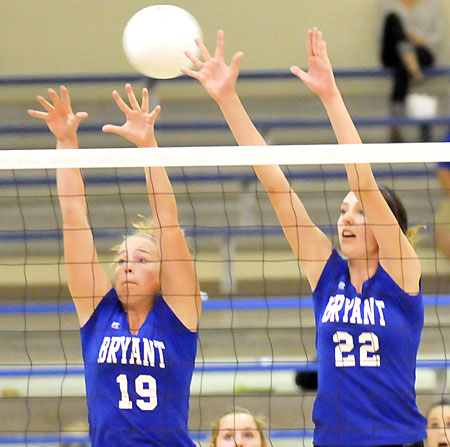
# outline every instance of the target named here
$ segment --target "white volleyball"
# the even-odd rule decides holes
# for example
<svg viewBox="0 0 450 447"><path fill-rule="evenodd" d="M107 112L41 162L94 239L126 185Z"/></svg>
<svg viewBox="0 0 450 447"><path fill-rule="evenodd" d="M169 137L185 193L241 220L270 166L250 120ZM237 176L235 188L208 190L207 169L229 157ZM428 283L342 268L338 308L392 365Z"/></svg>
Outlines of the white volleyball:
<svg viewBox="0 0 450 447"><path fill-rule="evenodd" d="M175 78L182 75L180 69L192 67L191 61L183 54L187 50L199 57L199 50L194 40L202 37L201 29L195 18L184 9L171 5L153 5L140 10L128 21L123 34L123 48L130 63L137 71L152 78L163 79Z"/></svg>

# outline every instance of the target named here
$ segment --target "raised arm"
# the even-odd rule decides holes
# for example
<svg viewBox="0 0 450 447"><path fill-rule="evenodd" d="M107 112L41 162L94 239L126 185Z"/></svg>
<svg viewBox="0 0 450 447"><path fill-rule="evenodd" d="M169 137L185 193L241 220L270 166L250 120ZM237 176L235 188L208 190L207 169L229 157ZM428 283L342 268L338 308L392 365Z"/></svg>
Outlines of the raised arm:
<svg viewBox="0 0 450 447"><path fill-rule="evenodd" d="M87 210L84 184L80 169L57 169L57 188L63 222L64 253L69 289L75 304L81 327L87 322L96 307L112 285L99 262L87 216ZM53 89L48 89L52 104L39 95L38 100L46 112L31 110L27 111L31 117L43 119L57 139L57 150L78 149L77 130L80 122L88 116L85 112L73 113L71 106L69 93L65 87L61 85L60 92L60 98Z"/></svg>
<svg viewBox="0 0 450 447"><path fill-rule="evenodd" d="M199 285L191 256L185 239L178 221L178 214L175 197L170 181L164 167L145 168L147 190L161 255L161 291L164 299L184 325L194 332L197 328L201 312L201 302ZM148 90L143 88L142 97L142 104L139 104L130 85L126 84L126 90L130 106L125 103L117 92L113 91L113 96L118 106L126 118L126 123L122 126L105 125L103 131L117 134L127 139L140 147L158 147L154 134L154 123L161 109L159 105L149 114L149 107Z"/></svg>
<svg viewBox="0 0 450 447"><path fill-rule="evenodd" d="M261 166L255 165L253 169L266 190L288 241L294 253L299 260L313 290L314 289L332 249L331 243L322 231L313 223L299 198L292 189L279 166ZM197 79L216 102L221 110L235 138L239 145L266 145L265 141L254 125L247 113L236 92L236 83L239 72L239 65L243 57L243 53L239 52L234 55L230 67L224 62L225 48L224 35L223 31L218 31L216 51L213 58L205 46L200 40L196 41L204 60L203 62L188 52L186 54L200 71L195 71L187 69L181 70L187 75Z"/></svg>
<svg viewBox="0 0 450 447"><path fill-rule="evenodd" d="M331 243L324 233L312 222L302 202L292 189L283 172L279 166L260 166L253 166L257 176L266 189L287 239L295 255L300 262L312 289L316 287L318 280L332 249ZM262 146L267 144L252 122L236 92L236 83L239 73L239 65L244 55L240 51L233 56L230 66L225 63L225 40L223 31L218 31L216 51L213 58L201 40L196 41L205 62L201 61L188 52L186 54L200 71L184 69L185 74L198 80L209 94L217 103L225 118L238 144L242 146Z"/></svg>
<svg viewBox="0 0 450 447"><path fill-rule="evenodd" d="M409 293L413 294L418 292L421 270L419 261L414 249L401 230L395 217L378 188L370 164L349 164L345 166L350 187L356 195L361 203L368 223L372 228L379 247L379 258L381 264L399 286ZM308 73L295 66L291 67L291 72L298 77L315 93L319 96L326 110L339 144L360 144L361 140L345 105L341 95L337 88L322 32L315 28L308 32L307 42L308 64Z"/></svg>

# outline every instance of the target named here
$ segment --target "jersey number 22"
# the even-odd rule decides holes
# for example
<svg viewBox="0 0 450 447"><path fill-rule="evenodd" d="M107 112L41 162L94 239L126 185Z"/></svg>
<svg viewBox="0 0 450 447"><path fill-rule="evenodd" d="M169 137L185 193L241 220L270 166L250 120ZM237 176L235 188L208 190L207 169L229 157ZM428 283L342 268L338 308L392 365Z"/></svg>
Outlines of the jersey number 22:
<svg viewBox="0 0 450 447"><path fill-rule="evenodd" d="M335 367L351 367L356 366L355 354L351 354L354 348L354 341L352 335L344 331L337 331L333 336L333 341L337 344L335 347ZM360 366L365 367L380 367L380 355L375 354L379 349L379 343L377 335L371 332L364 332L359 335L358 340L360 347Z"/></svg>

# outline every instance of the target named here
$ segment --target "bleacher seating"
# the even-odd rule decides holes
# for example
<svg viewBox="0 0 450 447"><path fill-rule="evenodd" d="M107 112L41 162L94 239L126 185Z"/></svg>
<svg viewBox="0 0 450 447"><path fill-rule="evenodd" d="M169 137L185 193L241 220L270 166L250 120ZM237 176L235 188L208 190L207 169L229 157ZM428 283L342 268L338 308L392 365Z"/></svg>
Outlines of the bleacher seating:
<svg viewBox="0 0 450 447"><path fill-rule="evenodd" d="M190 427L201 443L214 416L235 403L267 416L274 445L284 445L283 440L290 436L296 442L305 435L310 443L312 427L311 415L315 392L301 390L295 383L295 374L300 368L315 368L314 320L310 301L308 287L288 247L265 195L255 188L256 180L250 169L234 172L194 169L170 171L177 197L181 221L191 237L196 224L195 256L202 287L210 296L201 323L197 368L192 387ZM85 404L78 326L66 288L55 218L54 204L48 193L54 191L54 174L38 172L2 176L0 183L3 193L2 206L9 208L8 231L0 232L0 255L9 261L1 269L6 272L0 288L0 397L0 421L19 434L27 432L30 439L41 440L41 444L57 443L61 438L56 434L80 420L86 421L87 412ZM420 351L417 386L419 407L424 411L435 396L449 391L450 378L448 364L450 316L448 297L450 278L450 262L436 254L430 226L424 233L419 253L424 265L424 287L427 294L425 324ZM96 228L110 228L122 204L119 198L105 202L104 193L117 190L113 181L118 180L127 202L125 213L132 219L142 210L143 176L132 169L126 173L107 178L95 172L86 177L92 207L90 217ZM291 169L289 175L295 190L302 191L305 203L317 221L333 236L334 217L316 198L327 196L329 209L336 209L347 186L342 170L310 168ZM435 165L427 164L414 169L380 166L378 175L389 184L395 171L395 186L403 195L413 223L420 223L425 215L430 219L442 196L434 174ZM126 80L144 84L149 80L135 75L0 78L0 87L55 83L121 83ZM274 129L329 127L328 119L323 117L255 118L257 125L268 137ZM164 120L157 126L160 132L228 131L224 120ZM42 135L49 132L43 124L25 125L0 125L0 135L10 138ZM336 71L337 77L343 79L386 79L390 72L376 69ZM111 258L110 248L119 235L117 231L97 231L98 246L105 263ZM432 120L401 119L394 122L406 126L450 126L449 110ZM287 79L292 77L287 71L241 73L241 79L250 81ZM394 121L379 113L375 116L354 116L357 126L390 126ZM432 77L450 76L450 67L438 67L427 72ZM83 124L82 133L100 132L101 124ZM263 221L271 238L269 246L258 227ZM233 224L232 230L218 226L217 221ZM0 444L13 442L2 432ZM236 268L227 258L230 253L234 256ZM168 82L191 82L187 77ZM24 215L17 211L19 204L24 207ZM21 226L28 228L26 239Z"/></svg>
<svg viewBox="0 0 450 447"><path fill-rule="evenodd" d="M131 82L151 85L155 89L160 85L170 85L176 83L192 83L193 79L184 76L168 80L153 80L137 74L106 74L100 75L87 74L83 75L35 76L6 76L0 77L0 87L13 87L29 85L68 84L78 84L87 85ZM442 111L434 118L391 117L386 114L374 113L362 116L354 115L353 119L357 127L386 127L394 125L419 127L422 141L428 141L431 135L431 126L450 126L450 92L447 81L447 87L443 89L443 102ZM186 119L180 120L174 119L166 120L162 117L156 126L158 132L206 132L227 130L227 126L223 119ZM325 115L320 118L303 117L299 118L293 117L277 119L269 116L263 119L255 119L255 124L262 132L266 133L275 129L300 128L318 128L329 127L329 122ZM386 78L390 77L390 71L386 69L372 68L343 68L335 70L336 79L363 79L369 81L373 79ZM240 80L247 82L266 82L284 80L295 80L295 76L284 70L273 70L261 71L245 71L240 74ZM38 134L47 132L46 128L38 124L31 125L17 124L2 124L0 128L0 135ZM450 78L450 66L441 66L426 69L426 76L432 80L438 78ZM104 122L98 123L86 123L81 124L79 131L85 133L100 132Z"/></svg>

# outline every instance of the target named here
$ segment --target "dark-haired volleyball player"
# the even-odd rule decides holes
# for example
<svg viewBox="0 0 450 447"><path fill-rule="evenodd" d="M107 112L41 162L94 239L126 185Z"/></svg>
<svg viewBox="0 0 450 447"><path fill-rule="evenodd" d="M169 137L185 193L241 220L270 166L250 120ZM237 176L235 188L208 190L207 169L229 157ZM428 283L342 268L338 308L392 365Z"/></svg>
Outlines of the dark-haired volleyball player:
<svg viewBox="0 0 450 447"><path fill-rule="evenodd" d="M115 446L119 447L134 446L185 447L194 445L189 437L187 428L190 386L197 346L197 329L201 306L199 287L190 254L179 224L175 199L170 182L164 168L145 168L148 195L154 222L152 229L141 224L137 233L124 239L118 248L114 289L99 261L88 219L84 183L79 169L57 169L57 185L64 226L64 249L69 288L75 304L81 328L81 339L85 366L91 442L93 447ZM129 84L126 89L130 105L126 104L117 92L112 93L116 102L126 117L126 123L121 127L108 125L102 130L120 135L141 147L157 146L154 134L154 122L160 110L159 106L149 114L148 92L144 88L142 104L138 103ZM86 112L73 114L67 89L62 86L60 96L50 89L51 102L37 97L46 112L28 111L31 116L43 119L56 137L58 150L78 147L76 132L80 121L87 117Z"/></svg>
<svg viewBox="0 0 450 447"><path fill-rule="evenodd" d="M405 234L407 223L403 208L394 194L378 187L369 164L348 164L346 168L350 191L342 202L338 226L341 251L349 260L344 260L333 247L329 239L311 220L301 201L291 188L279 166L254 166L255 172L267 191L285 234L307 277L313 293L317 335L316 340L319 367L318 374L318 391L313 414L315 425L314 445L319 446L364 446L421 445L426 435L426 419L419 413L415 399L415 376L416 358L424 317L420 280L421 270L419 259ZM237 53L228 67L224 62L224 34L219 31L216 52L212 57L202 42L197 41L204 61L188 55L200 71L183 70L186 74L198 79L220 107L239 145L262 145L266 144L248 116L235 91L242 53ZM304 73L298 66L290 70L319 96L327 112L339 143L362 143L337 88L321 31L315 29L308 32L307 42L309 71Z"/></svg>

